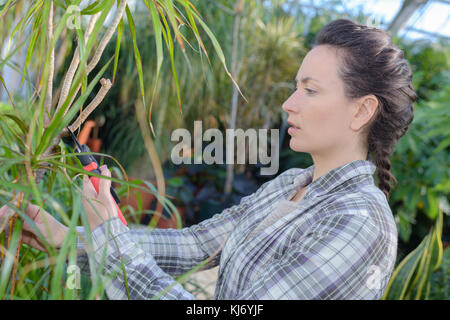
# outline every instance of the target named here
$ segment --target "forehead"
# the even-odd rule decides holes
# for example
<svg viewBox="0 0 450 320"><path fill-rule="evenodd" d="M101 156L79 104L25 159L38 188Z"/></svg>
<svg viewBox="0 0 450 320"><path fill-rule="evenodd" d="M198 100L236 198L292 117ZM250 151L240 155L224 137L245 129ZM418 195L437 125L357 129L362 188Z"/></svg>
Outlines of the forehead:
<svg viewBox="0 0 450 320"><path fill-rule="evenodd" d="M317 80L317 84L332 85L339 85L340 81L338 74L338 70L340 61L337 55L336 49L324 45L318 46L309 51L303 60L297 74L297 78L299 81L304 77L310 77Z"/></svg>

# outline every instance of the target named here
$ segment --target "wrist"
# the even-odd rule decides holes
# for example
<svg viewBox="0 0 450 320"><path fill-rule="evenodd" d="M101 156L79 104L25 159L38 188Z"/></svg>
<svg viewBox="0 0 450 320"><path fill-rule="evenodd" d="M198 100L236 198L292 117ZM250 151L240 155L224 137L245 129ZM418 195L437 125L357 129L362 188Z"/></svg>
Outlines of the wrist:
<svg viewBox="0 0 450 320"><path fill-rule="evenodd" d="M110 253L110 250L115 250L115 242L116 240L120 242L117 237L121 237L123 233L129 231L128 227L123 224L119 217L114 217L107 220L100 224L94 229L91 230L91 236L93 244L93 249L95 253L100 249L102 249L102 254L104 254L103 251L105 244L115 239L108 248L107 253Z"/></svg>
<svg viewBox="0 0 450 320"><path fill-rule="evenodd" d="M93 221L89 221L89 224L91 232L98 227L104 223L112 219L114 217L102 217L102 219L97 218L92 220Z"/></svg>

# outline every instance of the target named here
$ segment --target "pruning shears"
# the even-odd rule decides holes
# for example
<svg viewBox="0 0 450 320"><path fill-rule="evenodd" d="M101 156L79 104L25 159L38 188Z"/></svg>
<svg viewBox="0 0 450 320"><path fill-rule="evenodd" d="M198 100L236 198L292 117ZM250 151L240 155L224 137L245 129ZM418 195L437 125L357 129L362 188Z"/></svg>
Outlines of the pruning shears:
<svg viewBox="0 0 450 320"><path fill-rule="evenodd" d="M100 171L98 163L93 155L77 155L77 157L80 161L83 166L83 169L87 171L96 173L101 175L101 171ZM74 149L75 153L87 152L91 152L89 147L85 144L80 145L79 141L71 130L67 126L67 129L70 134L76 145ZM127 226L127 223L118 205L121 202L111 185L110 191L115 201L115 205L117 210L118 216L125 226ZM98 194L99 191L99 182L100 178L93 176L89 178L95 189Z"/></svg>

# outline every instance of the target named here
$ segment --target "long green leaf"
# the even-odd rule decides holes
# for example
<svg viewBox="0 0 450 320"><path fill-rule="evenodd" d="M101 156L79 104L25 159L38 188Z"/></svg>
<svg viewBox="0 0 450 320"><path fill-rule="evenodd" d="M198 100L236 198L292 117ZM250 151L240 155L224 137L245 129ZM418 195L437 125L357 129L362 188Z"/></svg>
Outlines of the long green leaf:
<svg viewBox="0 0 450 320"><path fill-rule="evenodd" d="M408 285L419 262L426 244L426 239L424 239L417 248L405 257L395 269L391 277L387 287L384 294L383 299L392 300L399 300L403 299L407 289L407 285Z"/></svg>
<svg viewBox="0 0 450 320"><path fill-rule="evenodd" d="M118 26L118 35L117 35L115 51L114 60L113 74L112 83L114 83L117 69L119 56L120 50L121 40L123 29L123 18L122 18Z"/></svg>
<svg viewBox="0 0 450 320"><path fill-rule="evenodd" d="M176 86L177 97L180 110L181 114L182 112L181 97L179 85L178 78L175 66L174 57L174 48L171 35L171 31L167 21L165 18L164 13L160 7L159 9L162 15L160 15L164 26L166 30L164 34L165 38L166 46L168 47L171 65L172 69L172 73L174 77L174 81Z"/></svg>
<svg viewBox="0 0 450 320"><path fill-rule="evenodd" d="M137 44L134 21L128 6L127 4L126 9L126 13L132 38L134 53L135 60L139 78L140 89L143 103L145 108L145 93L143 79L143 73L141 57L137 45Z"/></svg>
<svg viewBox="0 0 450 320"><path fill-rule="evenodd" d="M149 5L148 1L144 0L145 3L150 12L153 24L153 28L155 35L155 42L157 54L157 62L156 75L153 88L148 119L148 121L151 125L153 132L153 127L151 119L152 111L153 107L154 99L156 95L156 90L159 79L160 72L164 57L163 55L162 32L162 27L157 10L153 1Z"/></svg>

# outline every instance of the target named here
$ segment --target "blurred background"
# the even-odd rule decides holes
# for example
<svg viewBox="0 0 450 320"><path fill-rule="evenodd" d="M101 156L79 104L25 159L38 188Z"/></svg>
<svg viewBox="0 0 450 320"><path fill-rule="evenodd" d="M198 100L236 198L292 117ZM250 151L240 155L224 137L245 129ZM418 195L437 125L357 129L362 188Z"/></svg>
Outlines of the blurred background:
<svg viewBox="0 0 450 320"><path fill-rule="evenodd" d="M217 128L224 132L225 128L280 128L280 166L278 174L292 167L305 168L313 163L309 155L291 151L288 144L286 116L280 107L294 89L294 79L303 58L310 48L316 34L324 25L337 18L348 18L360 23L374 25L388 31L396 44L403 50L413 70L414 87L420 98L415 105L415 117L408 132L399 142L391 159L392 173L399 183L392 188L389 202L395 217L399 233L399 246L397 260L401 260L420 244L434 223L439 208L444 214L442 241L444 249L450 244L449 194L450 190L450 0L347 0L259 1L225 0L207 1L191 1L212 31L223 49L227 65L247 102L241 96L224 70L221 62L215 53L206 57L198 47L185 46L185 52L175 45L174 63L176 67L180 92L182 113L179 104L170 59L164 60L155 93L151 118L154 130L154 141L163 169L167 192L178 209L184 226L195 224L238 202L243 196L253 193L264 182L277 176L259 176L260 165L236 165L227 169L226 165L174 165L170 159L171 148L176 144L169 139L176 128L186 128L193 134L193 121L202 120L204 131L209 128ZM145 148L134 107L140 92L131 36L125 32L122 37L116 79L106 97L79 132L94 151L112 155L117 158L129 176L155 183L155 174ZM143 65L146 94L145 100L149 105L152 98L157 60L152 22L141 1L130 1L137 35L137 42ZM122 201L127 205L139 224L146 225L149 221L155 205L154 195L136 192ZM448 299L450 295L449 249L444 251L441 267L432 274L430 299ZM56 52L56 89L71 61L75 39L69 35L59 45ZM26 95L27 85L21 85L21 76L7 66L0 70L9 91L15 95ZM113 40L107 47L98 68L104 65L114 53L115 45ZM176 223L167 212L159 227L175 227ZM0 110L8 108L8 97L0 86ZM14 56L14 64L23 65L26 51L20 50ZM0 47L4 53L10 43L0 36ZM187 32L183 34L190 43L196 43L193 34ZM208 52L215 51L209 41L204 43ZM112 77L112 67L105 72L105 77ZM126 188L118 188L120 195L125 196ZM0 34L7 26L1 23Z"/></svg>

